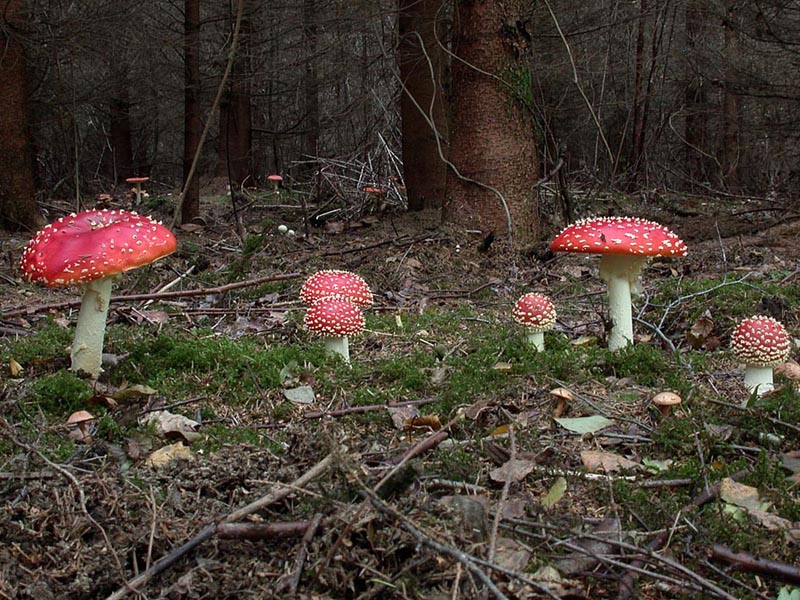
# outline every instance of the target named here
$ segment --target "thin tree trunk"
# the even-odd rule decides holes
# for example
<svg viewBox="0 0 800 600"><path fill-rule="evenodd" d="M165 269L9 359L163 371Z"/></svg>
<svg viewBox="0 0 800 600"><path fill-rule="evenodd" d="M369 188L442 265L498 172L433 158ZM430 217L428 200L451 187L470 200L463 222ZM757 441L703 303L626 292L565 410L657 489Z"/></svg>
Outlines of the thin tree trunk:
<svg viewBox="0 0 800 600"><path fill-rule="evenodd" d="M702 37L706 34L706 16L703 11L704 0L687 0L685 11L685 33L686 37L684 73L685 85L684 100L685 106L684 137L686 145L685 154L686 168L690 181L690 185L707 182L709 175L708 120L708 85L699 66L703 60L700 49Z"/></svg>
<svg viewBox="0 0 800 600"><path fill-rule="evenodd" d="M199 144L202 128L200 112L200 46L199 42L200 24L200 0L185 0L184 7L184 129L183 173L184 184L189 175L194 156ZM188 223L200 216L199 193L199 177L195 174L185 192L181 207L181 223Z"/></svg>
<svg viewBox="0 0 800 600"><path fill-rule="evenodd" d="M400 99L404 177L407 193L409 210L420 210L424 208L440 208L443 202L448 167L439 155L440 150L447 157L447 126L443 82L445 62L443 52L437 41L437 19L441 18L442 0L399 0L399 65L403 88Z"/></svg>
<svg viewBox="0 0 800 600"><path fill-rule="evenodd" d="M111 98L109 100L110 124L110 140L112 151L111 163L109 175L116 183L134 175L133 171L132 132L130 117L130 100L126 68L113 64L111 68L112 86Z"/></svg>
<svg viewBox="0 0 800 600"><path fill-rule="evenodd" d="M318 43L317 4L315 0L303 0L302 10L303 16L303 38L305 50L305 70L303 80L303 94L305 106L304 132L303 136L304 160L312 161L318 156L319 150L320 124L319 89L318 73L316 64ZM306 171L306 175L313 175L316 171L316 166L314 162L309 162Z"/></svg>
<svg viewBox="0 0 800 600"><path fill-rule="evenodd" d="M2 84L0 95L0 179L0 224L9 229L35 229L43 224L44 220L36 203L33 170L33 156L29 123L26 63L24 49L13 28L23 22L25 9L24 0L7 0L1 18L5 17L5 22L0 22L0 80Z"/></svg>
<svg viewBox="0 0 800 600"><path fill-rule="evenodd" d="M645 52L645 40L646 14L648 9L647 0L640 0L640 6L635 49L634 72L634 89L632 123L632 136L629 157L629 181L634 188L639 182L639 164L641 160L641 152L643 148L645 117L643 109Z"/></svg>
<svg viewBox="0 0 800 600"><path fill-rule="evenodd" d="M739 187L738 161L739 157L739 131L740 127L739 108L739 98L733 89L736 75L735 67L731 64L738 56L738 48L737 33L732 20L736 18L734 2L727 0L726 5L726 14L723 21L724 43L724 50L723 54L729 61L722 87L721 96L721 128L720 137L719 160L721 167L721 185L732 191L736 191Z"/></svg>

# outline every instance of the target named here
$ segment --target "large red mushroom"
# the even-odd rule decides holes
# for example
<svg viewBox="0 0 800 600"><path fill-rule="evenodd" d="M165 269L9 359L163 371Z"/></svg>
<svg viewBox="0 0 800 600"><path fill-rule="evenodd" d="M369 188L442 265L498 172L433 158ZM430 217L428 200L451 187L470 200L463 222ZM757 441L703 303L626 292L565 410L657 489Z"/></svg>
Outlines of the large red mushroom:
<svg viewBox="0 0 800 600"><path fill-rule="evenodd" d="M113 279L115 275L150 263L175 251L177 244L175 237L167 228L148 217L122 210L92 210L63 217L40 230L30 241L22 254L20 266L24 279L52 287L83 283L84 291L71 353L71 370L84 372L96 379L101 372L103 342Z"/></svg>
<svg viewBox="0 0 800 600"><path fill-rule="evenodd" d="M773 368L785 362L790 352L790 341L787 331L781 323L773 318L765 316L754 316L741 321L733 333L731 340L731 346L734 356L746 365L744 381L746 387L751 394L762 395L774 389L773 382Z"/></svg>
<svg viewBox="0 0 800 600"><path fill-rule="evenodd" d="M308 331L323 337L327 352L341 355L346 363L350 363L348 336L359 333L364 330L365 322L364 317L359 308L345 298L335 296L321 297L314 301L306 312L304 323Z"/></svg>
<svg viewBox="0 0 800 600"><path fill-rule="evenodd" d="M670 257L682 257L687 255L687 248L681 239L666 227L644 219L625 217L598 217L581 220L565 228L551 243L551 250L558 252L572 252L602 255L599 271L600 278L607 283L610 319L612 325L608 342L609 349L616 350L631 344L633 340L631 297L631 288L649 258L661 256Z"/></svg>
<svg viewBox="0 0 800 600"><path fill-rule="evenodd" d="M300 294L301 301L307 305L311 305L317 299L328 296L339 296L348 300L359 308L369 308L374 302L372 293L364 279L355 273L342 270L323 270L315 273L307 279L301 289Z"/></svg>

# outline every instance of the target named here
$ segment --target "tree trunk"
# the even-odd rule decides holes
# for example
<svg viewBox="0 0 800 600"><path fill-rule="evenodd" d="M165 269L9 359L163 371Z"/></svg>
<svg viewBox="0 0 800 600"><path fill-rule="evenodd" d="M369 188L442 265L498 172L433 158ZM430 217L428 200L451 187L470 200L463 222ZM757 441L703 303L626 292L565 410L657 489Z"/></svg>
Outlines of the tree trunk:
<svg viewBox="0 0 800 600"><path fill-rule="evenodd" d="M237 188L243 185L249 180L249 185L253 185L251 160L252 140L251 117L251 88L252 70L250 65L251 51L250 45L252 36L252 16L253 6L246 2L240 28L240 44L232 65L227 92L220 105L220 129L217 171L217 175L230 177L232 185Z"/></svg>
<svg viewBox="0 0 800 600"><path fill-rule="evenodd" d="M736 70L732 63L738 56L738 44L736 28L732 20L736 18L734 2L727 0L726 5L726 13L723 20L724 46L723 56L727 57L728 63L721 91L721 123L719 157L719 161L721 168L721 184L730 191L737 191L739 187L738 163L739 157L739 98L734 89Z"/></svg>
<svg viewBox="0 0 800 600"><path fill-rule="evenodd" d="M199 178L195 172L187 188L186 182L191 170L191 166L202 134L202 125L200 111L200 46L199 42L200 24L200 0L185 0L184 8L184 127L183 173L185 192L181 202L181 223L188 223L200 216L199 203Z"/></svg>
<svg viewBox="0 0 800 600"><path fill-rule="evenodd" d="M638 171L644 144L644 114L643 109L645 54L645 33L647 6L647 0L640 0L640 6L635 49L634 72L634 92L632 112L632 136L629 156L628 179L631 185L635 188L638 183Z"/></svg>
<svg viewBox="0 0 800 600"><path fill-rule="evenodd" d="M3 83L0 95L0 179L0 224L9 229L36 229L45 223L36 203L33 170L33 156L29 123L26 65L24 48L14 32L15 27L23 23L25 6L23 0L7 0L4 10L0 17L0 79Z"/></svg>
<svg viewBox="0 0 800 600"><path fill-rule="evenodd" d="M409 210L420 210L426 208L440 208L443 203L447 173L447 166L440 156L440 149L447 158L447 129L443 81L445 62L443 52L437 40L437 19L441 18L442 0L399 0L399 65L401 78L404 86L400 99L403 167Z"/></svg>
<svg viewBox="0 0 800 600"><path fill-rule="evenodd" d="M493 0L463 0L457 4L454 16L454 52L457 57L452 67L450 159L461 176L449 169L446 186L445 219L468 228L499 236L512 233L516 241L525 242L534 239L537 233L538 217L533 185L537 178L536 148L532 119L524 104L531 101L524 82L530 80L529 72L521 54L526 45L524 9L526 3L520 0L501 3Z"/></svg>
<svg viewBox="0 0 800 600"><path fill-rule="evenodd" d="M305 107L303 143L304 160L312 161L305 170L305 176L311 176L317 171L314 159L318 156L319 148L320 122L319 89L318 73L316 67L318 42L317 7L315 0L303 0L303 39L305 51L305 70L303 80L303 91Z"/></svg>
<svg viewBox="0 0 800 600"><path fill-rule="evenodd" d="M706 18L701 5L705 4L704 0L688 0L685 9L686 48L684 53L685 59L684 69L685 87L684 97L685 107L684 137L686 144L686 169L692 186L698 183L707 183L710 172L709 166L708 129L709 116L708 111L708 85L700 67L703 60L700 49L702 45L701 41L706 32Z"/></svg>
<svg viewBox="0 0 800 600"><path fill-rule="evenodd" d="M112 150L111 163L109 171L109 175L115 183L141 173L133 173L132 134L130 115L130 100L126 68L113 64L111 68L112 90L109 101L110 123L110 141Z"/></svg>

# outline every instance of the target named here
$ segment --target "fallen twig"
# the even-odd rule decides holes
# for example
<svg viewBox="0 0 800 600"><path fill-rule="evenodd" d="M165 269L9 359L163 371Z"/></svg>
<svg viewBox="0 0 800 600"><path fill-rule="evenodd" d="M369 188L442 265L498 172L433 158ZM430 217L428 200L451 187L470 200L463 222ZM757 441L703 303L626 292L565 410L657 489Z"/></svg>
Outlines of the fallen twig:
<svg viewBox="0 0 800 600"><path fill-rule="evenodd" d="M791 584L800 585L800 569L796 566L761 557L745 552L736 552L725 546L716 544L711 547L711 558L724 561L732 565L736 570L759 574Z"/></svg>
<svg viewBox="0 0 800 600"><path fill-rule="evenodd" d="M306 534L312 527L314 532L329 527L332 522L331 519L316 519L311 520L284 522L277 522L263 523L253 522L221 523L217 525L216 535L221 538L230 539L257 539L284 538L297 535Z"/></svg>
<svg viewBox="0 0 800 600"><path fill-rule="evenodd" d="M424 398L424 399L404 401L400 402L393 402L382 404L350 407L329 411L313 411L302 414L302 418L307 420L328 417L338 417L353 414L357 414L374 411L383 410L390 408L409 406L419 406L429 404L435 402L436 398Z"/></svg>
<svg viewBox="0 0 800 600"><path fill-rule="evenodd" d="M296 488L301 487L314 480L329 469L333 461L332 455L328 455L289 485L278 484L279 488L267 494L245 506L227 515L219 521L206 526L192 538L154 563L151 567L129 581L122 587L107 597L107 600L119 600L148 582L157 575L165 571L181 558L208 539L216 534L221 524L235 523L244 517L281 500L290 495Z"/></svg>
<svg viewBox="0 0 800 600"><path fill-rule="evenodd" d="M322 515L317 514L314 518L308 525L304 534L296 555L294 566L291 576L288 580L287 587L289 597L296 597L304 565L308 555L308 546L320 527L323 520Z"/></svg>

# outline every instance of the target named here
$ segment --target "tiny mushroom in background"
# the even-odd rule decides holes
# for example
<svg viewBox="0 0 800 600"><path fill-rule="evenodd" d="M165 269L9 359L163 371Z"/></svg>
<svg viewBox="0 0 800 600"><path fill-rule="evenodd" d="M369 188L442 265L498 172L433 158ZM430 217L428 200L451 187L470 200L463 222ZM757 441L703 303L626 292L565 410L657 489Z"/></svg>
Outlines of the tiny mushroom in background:
<svg viewBox="0 0 800 600"><path fill-rule="evenodd" d="M113 279L117 274L146 265L174 252L177 246L176 238L167 228L150 218L132 212L117 210L93 210L66 216L44 227L30 240L21 257L20 267L24 279L51 287L84 284L84 291L71 352L71 370L85 372L95 379L101 374L102 350Z"/></svg>
<svg viewBox="0 0 800 600"><path fill-rule="evenodd" d="M581 220L567 227L555 238L550 247L553 252L576 252L602 255L599 270L599 277L607 283L610 320L612 325L608 342L609 349L616 350L631 344L633 340L631 289L648 258L661 256L670 257L682 257L687 255L687 248L681 239L667 228L656 223L639 218L621 217L598 217Z"/></svg>
<svg viewBox="0 0 800 600"><path fill-rule="evenodd" d="M527 328L528 332L528 342L539 352L544 351L544 331L552 329L556 319L556 310L550 299L543 295L535 293L527 293L520 297L515 304L512 313L514 320L519 324Z"/></svg>
<svg viewBox="0 0 800 600"><path fill-rule="evenodd" d="M88 431L87 426L88 422L94 419L94 416L87 411L82 410L72 413L68 418L67 425L76 425L81 435L80 441L87 444L91 444L92 440L91 436Z"/></svg>
<svg viewBox="0 0 800 600"><path fill-rule="evenodd" d="M276 174L272 174L267 177L268 181L272 184L273 191L279 191L279 188L283 180L281 176Z"/></svg>
<svg viewBox="0 0 800 600"><path fill-rule="evenodd" d="M374 301L373 296L365 280L357 274L342 270L323 270L315 273L305 281L300 292L300 299L305 305L310 305L319 298L330 296L338 296L346 299L359 308L370 308Z"/></svg>
<svg viewBox="0 0 800 600"><path fill-rule="evenodd" d="M126 182L132 185L135 185L136 199L136 204L139 205L141 201L142 189L142 184L149 181L149 177L131 177L126 179Z"/></svg>
<svg viewBox="0 0 800 600"><path fill-rule="evenodd" d="M550 395L556 399L556 405L553 412L553 417L558 418L562 415L566 408L567 403L574 401L574 396L569 389L562 387L558 387L550 390Z"/></svg>
<svg viewBox="0 0 800 600"><path fill-rule="evenodd" d="M765 316L753 316L740 322L733 334L731 340L731 345L734 356L746 365L744 380L745 385L750 394L762 395L774 389L773 382L773 368L785 362L790 352L790 341L787 331L781 323L773 318Z"/></svg>
<svg viewBox="0 0 800 600"><path fill-rule="evenodd" d="M354 335L363 331L365 324L364 317L359 308L345 298L334 296L329 296L315 300L306 312L304 323L309 332L322 336L328 353L341 355L346 363L350 363L348 336Z"/></svg>
<svg viewBox="0 0 800 600"><path fill-rule="evenodd" d="M680 405L682 401L681 397L677 394L669 391L665 391L657 394L653 397L653 403L659 410L663 417L669 417L672 407Z"/></svg>

